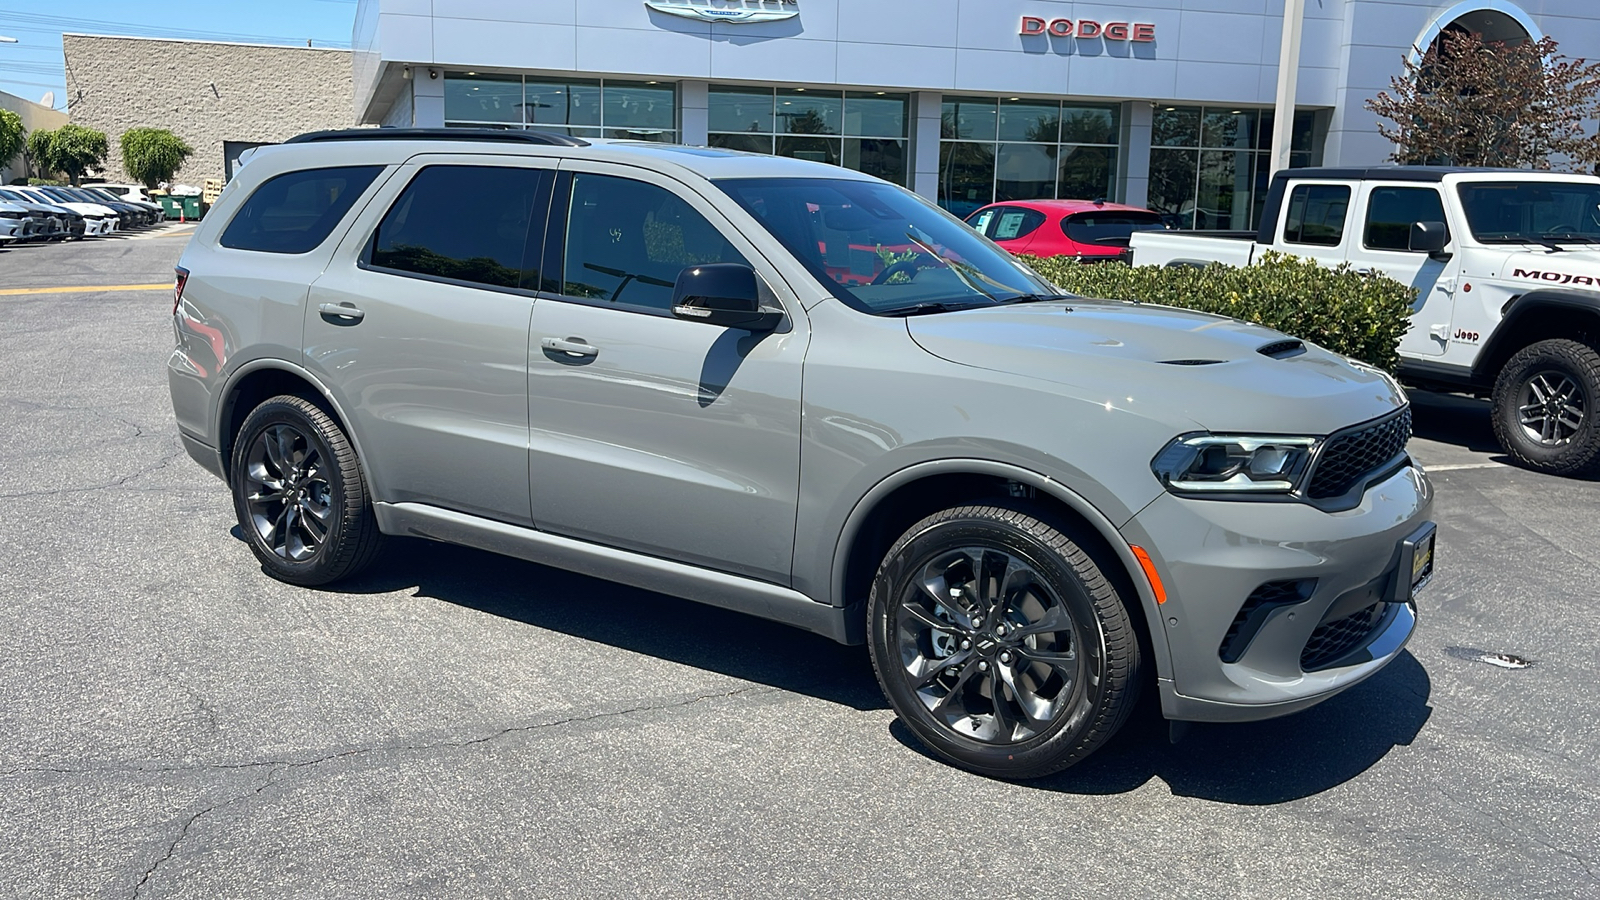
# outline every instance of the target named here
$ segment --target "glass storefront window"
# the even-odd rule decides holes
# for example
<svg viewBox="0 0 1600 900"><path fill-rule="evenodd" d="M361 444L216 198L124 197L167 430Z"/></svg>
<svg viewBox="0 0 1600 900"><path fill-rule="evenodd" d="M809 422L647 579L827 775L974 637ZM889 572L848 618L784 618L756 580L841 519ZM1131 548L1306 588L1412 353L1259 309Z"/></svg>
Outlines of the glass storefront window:
<svg viewBox="0 0 1600 900"><path fill-rule="evenodd" d="M1272 110L1207 107L1169 107L1155 111L1149 195L1149 207L1164 214L1178 228L1246 230L1257 227L1262 217L1271 171L1270 150L1274 117ZM1318 112L1298 111L1291 132L1290 167L1303 167L1320 164L1316 144Z"/></svg>
<svg viewBox="0 0 1600 900"><path fill-rule="evenodd" d="M448 72L445 76L445 115L447 120L467 123L522 124L523 86L521 76L484 75Z"/></svg>
<svg viewBox="0 0 1600 900"><path fill-rule="evenodd" d="M807 88L760 88L712 85L708 94L708 145L719 148L764 153L840 165L903 185L908 181L909 154L906 128L909 115L909 95L884 92L846 92Z"/></svg>
<svg viewBox="0 0 1600 900"><path fill-rule="evenodd" d="M1253 110L1215 110L1207 108L1202 121L1201 146L1205 147L1258 149L1256 130L1257 111Z"/></svg>
<svg viewBox="0 0 1600 900"><path fill-rule="evenodd" d="M567 132L573 126L591 126L597 129L592 132L570 131L575 134L598 134L598 128L601 124L600 83L596 81L548 81L528 78L524 88L526 116L524 120L527 125L553 131Z"/></svg>
<svg viewBox="0 0 1600 900"><path fill-rule="evenodd" d="M1117 167L1121 141L1119 107L1086 105L1019 98L947 97L943 105L939 203L961 217L990 202L1033 199L1114 199L1117 192Z"/></svg>
<svg viewBox="0 0 1600 900"><path fill-rule="evenodd" d="M777 131L781 133L800 134L841 134L843 107L842 93L800 89L779 89L776 94L776 105Z"/></svg>
<svg viewBox="0 0 1600 900"><path fill-rule="evenodd" d="M657 83L616 81L607 79L602 86L602 120L608 137L650 140L661 140L675 132L675 86Z"/></svg>
<svg viewBox="0 0 1600 900"><path fill-rule="evenodd" d="M1056 143L1060 140L1061 107L1059 103L1042 103L1012 99L1000 101L999 110L998 135L1000 141Z"/></svg>
<svg viewBox="0 0 1600 900"><path fill-rule="evenodd" d="M1148 207L1163 215L1169 223L1181 228L1194 228L1198 152L1191 150L1156 147L1151 150Z"/></svg>
<svg viewBox="0 0 1600 900"><path fill-rule="evenodd" d="M773 116L774 92L769 88L719 88L709 91L709 130L713 133L721 132L774 133Z"/></svg>
<svg viewBox="0 0 1600 900"><path fill-rule="evenodd" d="M942 103L941 126L942 138L948 140L994 140L997 135L998 98L964 97L946 97Z"/></svg>
<svg viewBox="0 0 1600 900"><path fill-rule="evenodd" d="M1193 107L1167 107L1156 110L1153 119L1152 145L1157 146L1198 147L1200 142L1200 109Z"/></svg>

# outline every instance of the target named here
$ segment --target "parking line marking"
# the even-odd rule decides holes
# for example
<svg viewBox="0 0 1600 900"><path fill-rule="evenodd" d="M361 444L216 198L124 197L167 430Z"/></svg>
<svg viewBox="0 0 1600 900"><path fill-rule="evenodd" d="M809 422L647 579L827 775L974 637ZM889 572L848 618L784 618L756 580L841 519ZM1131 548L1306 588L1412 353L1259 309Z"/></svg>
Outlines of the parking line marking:
<svg viewBox="0 0 1600 900"><path fill-rule="evenodd" d="M1435 472L1484 469L1505 468L1505 464L1492 462L1472 463L1438 465L1432 466L1424 465L1424 470L1430 473Z"/></svg>
<svg viewBox="0 0 1600 900"><path fill-rule="evenodd" d="M0 296L34 295L41 294L108 292L165 290L170 291L174 288L171 282L153 284L70 286L0 289Z"/></svg>

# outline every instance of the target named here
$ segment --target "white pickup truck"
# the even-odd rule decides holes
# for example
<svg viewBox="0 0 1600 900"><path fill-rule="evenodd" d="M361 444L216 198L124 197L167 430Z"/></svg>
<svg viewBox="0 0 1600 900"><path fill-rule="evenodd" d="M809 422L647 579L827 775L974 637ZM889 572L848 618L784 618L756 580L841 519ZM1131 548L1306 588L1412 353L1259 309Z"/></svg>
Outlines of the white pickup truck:
<svg viewBox="0 0 1600 900"><path fill-rule="evenodd" d="M1401 379L1420 388L1471 393L1491 398L1494 430L1505 452L1528 466L1560 475L1600 471L1600 178L1520 170L1392 166L1360 169L1296 169L1278 173L1271 183L1258 233L1142 232L1132 236L1134 265L1249 265L1270 250L1385 274L1417 289L1412 325L1400 343Z"/></svg>

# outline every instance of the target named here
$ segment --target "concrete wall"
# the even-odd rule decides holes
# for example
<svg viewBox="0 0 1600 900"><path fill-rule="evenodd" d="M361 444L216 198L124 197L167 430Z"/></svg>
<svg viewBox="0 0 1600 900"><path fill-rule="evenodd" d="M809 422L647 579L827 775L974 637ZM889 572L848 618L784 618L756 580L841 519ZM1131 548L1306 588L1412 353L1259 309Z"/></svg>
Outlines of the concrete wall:
<svg viewBox="0 0 1600 900"><path fill-rule="evenodd" d="M0 93L0 107L18 113L25 131L29 133L38 130L55 130L68 122L67 114L7 93ZM10 183L13 178L26 176L23 155L19 155L11 160L0 160L0 183Z"/></svg>
<svg viewBox="0 0 1600 900"><path fill-rule="evenodd" d="M121 165L119 142L124 131L136 127L166 127L185 139L196 151L176 176L178 181L199 186L204 179L224 177L224 141L275 142L308 131L352 126L353 87L350 51L68 34L63 36L71 121L107 133L111 151L104 174L110 180L127 180Z"/></svg>

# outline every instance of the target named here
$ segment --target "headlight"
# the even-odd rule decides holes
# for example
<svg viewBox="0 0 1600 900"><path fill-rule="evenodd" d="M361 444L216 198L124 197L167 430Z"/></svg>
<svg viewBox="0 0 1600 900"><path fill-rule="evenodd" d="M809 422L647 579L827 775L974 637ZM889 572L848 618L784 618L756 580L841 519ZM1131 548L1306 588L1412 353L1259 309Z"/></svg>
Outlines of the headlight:
<svg viewBox="0 0 1600 900"><path fill-rule="evenodd" d="M1288 492L1294 490L1303 475L1320 439L1311 437L1213 435L1204 433L1178 436L1152 460L1152 470L1169 490L1181 492Z"/></svg>

